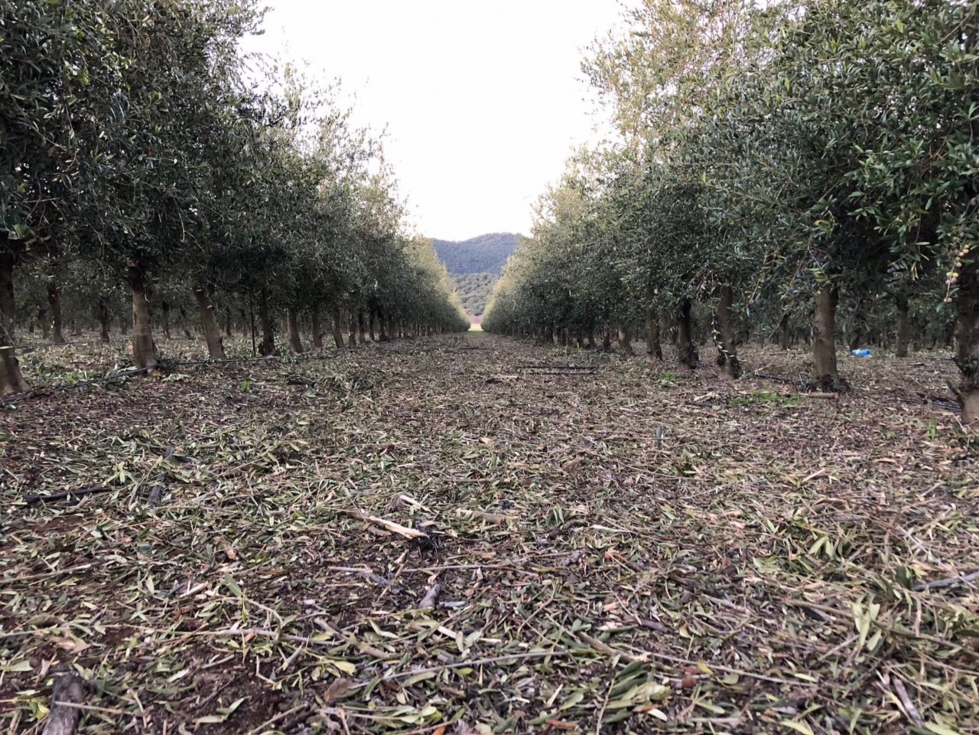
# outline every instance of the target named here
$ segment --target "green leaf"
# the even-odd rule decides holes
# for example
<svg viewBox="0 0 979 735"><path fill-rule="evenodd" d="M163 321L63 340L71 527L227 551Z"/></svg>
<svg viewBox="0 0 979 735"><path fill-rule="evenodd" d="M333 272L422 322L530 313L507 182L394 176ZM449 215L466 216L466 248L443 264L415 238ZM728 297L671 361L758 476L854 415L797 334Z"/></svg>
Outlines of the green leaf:
<svg viewBox="0 0 979 735"><path fill-rule="evenodd" d="M222 582L233 595L240 598L244 596L242 590L230 574L225 573L222 578Z"/></svg>
<svg viewBox="0 0 979 735"><path fill-rule="evenodd" d="M936 735L962 735L962 733L941 723L930 722L925 724L925 728Z"/></svg>
<svg viewBox="0 0 979 735"><path fill-rule="evenodd" d="M31 663L27 660L21 660L14 663L0 666L0 672L8 673L23 672L28 672L33 670Z"/></svg>
<svg viewBox="0 0 979 735"><path fill-rule="evenodd" d="M782 726L803 734L804 735L815 735L813 731L809 725L803 722L784 720L780 722Z"/></svg>

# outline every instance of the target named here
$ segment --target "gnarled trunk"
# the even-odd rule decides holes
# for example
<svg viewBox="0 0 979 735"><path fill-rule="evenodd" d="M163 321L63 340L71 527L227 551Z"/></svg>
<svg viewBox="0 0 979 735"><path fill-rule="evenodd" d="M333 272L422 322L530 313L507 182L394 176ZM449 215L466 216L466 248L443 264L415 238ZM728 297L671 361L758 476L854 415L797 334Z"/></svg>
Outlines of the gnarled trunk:
<svg viewBox="0 0 979 735"><path fill-rule="evenodd" d="M979 265L972 263L961 266L958 283L959 287L955 328L956 352L955 360L961 375L959 390L959 396L962 406L962 419L965 424L979 423Z"/></svg>
<svg viewBox="0 0 979 735"><path fill-rule="evenodd" d="M132 331L131 340L134 363L137 368L154 368L158 363L155 347L152 336L145 270L141 264L131 261L128 266L127 277L132 296Z"/></svg>
<svg viewBox="0 0 979 735"><path fill-rule="evenodd" d="M109 326L109 319L107 301L105 297L99 297L97 307L97 318L99 329L101 342L106 343L110 343Z"/></svg>
<svg viewBox="0 0 979 735"><path fill-rule="evenodd" d="M376 321L376 314L372 309L369 314L368 325L368 335L371 342L377 342L375 329Z"/></svg>
<svg viewBox="0 0 979 735"><path fill-rule="evenodd" d="M298 309L290 306L287 310L287 329L288 341L290 348L295 354L299 354L303 352L303 348L300 335L298 320Z"/></svg>
<svg viewBox="0 0 979 735"><path fill-rule="evenodd" d="M357 312L357 322L358 340L360 345L366 344L365 325L365 314L363 308Z"/></svg>
<svg viewBox="0 0 979 735"><path fill-rule="evenodd" d="M194 293L200 313L202 326L207 344L210 359L215 360L226 358L223 346L223 341L215 313L215 307L210 297L211 291L210 287L195 289Z"/></svg>
<svg viewBox="0 0 979 735"><path fill-rule="evenodd" d="M647 354L658 360L662 360L663 356L660 338L660 328L659 319L655 307L649 305L646 312L646 348Z"/></svg>
<svg viewBox="0 0 979 735"><path fill-rule="evenodd" d="M634 356L634 351L631 342L631 334L629 328L623 324L618 331L618 337L619 345L624 354L628 356Z"/></svg>
<svg viewBox="0 0 979 735"><path fill-rule="evenodd" d="M815 300L816 304L812 324L812 347L815 366L814 379L816 385L825 389L832 389L838 386L839 380L834 336L836 307L838 300L838 289L828 285L817 292Z"/></svg>
<svg viewBox="0 0 979 735"><path fill-rule="evenodd" d="M716 314L719 337L717 346L719 355L718 360L719 366L723 367L726 375L733 380L741 376L741 368L737 353L733 313L733 289L729 286L721 286Z"/></svg>
<svg viewBox="0 0 979 735"><path fill-rule="evenodd" d="M56 278L52 275L48 277L47 290L48 302L51 313L51 335L52 343L56 345L65 345L66 341L63 334L63 321L61 303Z"/></svg>
<svg viewBox="0 0 979 735"><path fill-rule="evenodd" d="M903 358L908 356L908 346L910 329L909 320L909 301L907 297L899 294L895 297L898 315L897 331L896 336L896 357Z"/></svg>
<svg viewBox="0 0 979 735"><path fill-rule="evenodd" d="M691 314L692 303L689 298L685 297L680 300L677 327L677 350L680 363L691 370L696 368L699 363L699 356L693 342L693 331Z"/></svg>
<svg viewBox="0 0 979 735"><path fill-rule="evenodd" d="M269 309L267 289L262 288L260 292L259 301L259 319L262 332L262 340L259 346L259 353L263 356L270 356L275 353L274 334L274 325Z"/></svg>

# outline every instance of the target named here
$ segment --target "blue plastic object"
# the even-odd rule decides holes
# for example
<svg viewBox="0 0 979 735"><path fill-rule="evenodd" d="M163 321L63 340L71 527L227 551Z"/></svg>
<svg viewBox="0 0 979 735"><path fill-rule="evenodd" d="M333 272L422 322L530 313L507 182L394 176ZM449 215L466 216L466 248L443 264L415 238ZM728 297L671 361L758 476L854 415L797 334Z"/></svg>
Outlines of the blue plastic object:
<svg viewBox="0 0 979 735"><path fill-rule="evenodd" d="M851 351L852 356L863 357L872 357L872 351L868 349L855 349Z"/></svg>

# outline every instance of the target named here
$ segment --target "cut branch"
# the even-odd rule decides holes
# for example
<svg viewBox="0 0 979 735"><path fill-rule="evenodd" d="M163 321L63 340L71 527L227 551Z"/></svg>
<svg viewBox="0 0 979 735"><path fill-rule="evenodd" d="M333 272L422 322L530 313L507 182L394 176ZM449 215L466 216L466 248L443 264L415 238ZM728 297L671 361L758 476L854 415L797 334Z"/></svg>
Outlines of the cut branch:
<svg viewBox="0 0 979 735"><path fill-rule="evenodd" d="M86 681L74 673L70 673L58 677L54 683L52 697L52 708L46 720L42 735L73 735L80 718L80 709L74 705L81 705L86 696L88 686Z"/></svg>

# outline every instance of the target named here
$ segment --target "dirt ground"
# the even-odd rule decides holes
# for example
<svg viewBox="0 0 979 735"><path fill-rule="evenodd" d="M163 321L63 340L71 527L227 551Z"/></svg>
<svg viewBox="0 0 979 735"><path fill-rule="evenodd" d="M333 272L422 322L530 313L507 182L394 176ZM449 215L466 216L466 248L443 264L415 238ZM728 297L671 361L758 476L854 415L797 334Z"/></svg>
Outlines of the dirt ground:
<svg viewBox="0 0 979 735"><path fill-rule="evenodd" d="M979 441L945 404L955 367L944 354L841 359L852 393L828 398L801 394L792 383L806 374L807 355L761 347L744 349L745 379L721 381L714 367L683 373L674 363L545 347L474 334L391 343L278 361L176 366L164 375L67 390L44 390L0 410L0 733L41 733L55 677L72 670L89 682L79 733L508 733L512 732L979 733ZM107 373L126 359L121 346L78 345L27 354L24 369L34 385ZM44 502L28 497L92 488L100 492ZM172 343L163 351L190 358L202 347Z"/></svg>

